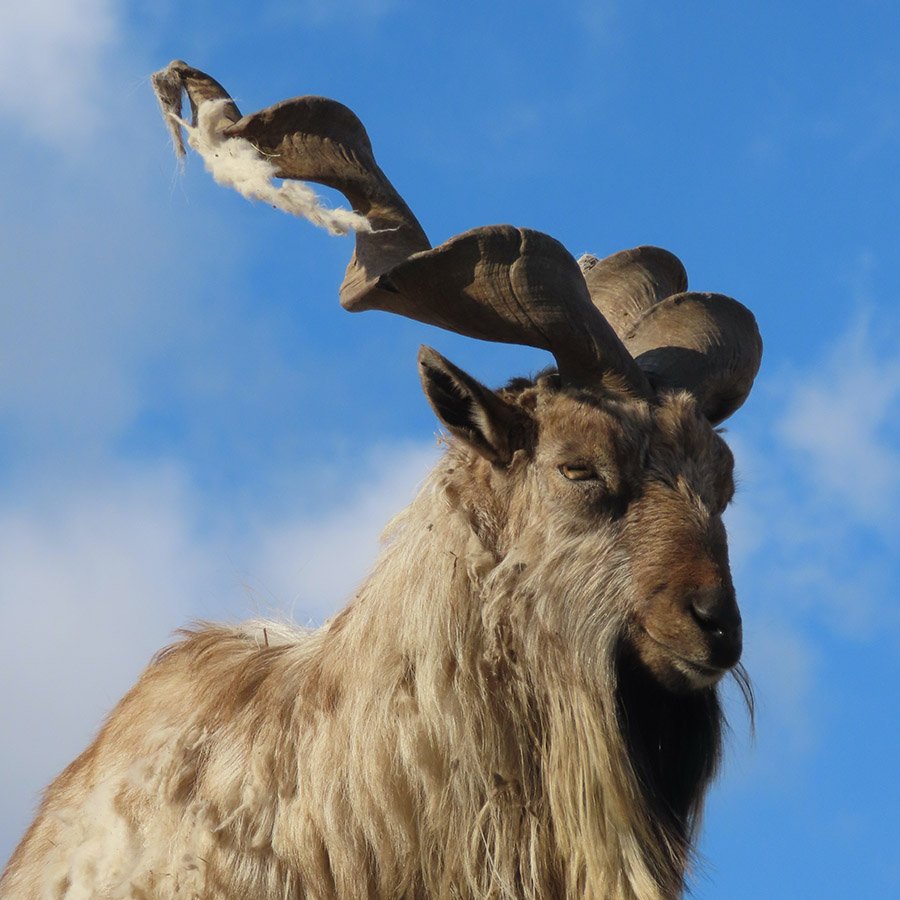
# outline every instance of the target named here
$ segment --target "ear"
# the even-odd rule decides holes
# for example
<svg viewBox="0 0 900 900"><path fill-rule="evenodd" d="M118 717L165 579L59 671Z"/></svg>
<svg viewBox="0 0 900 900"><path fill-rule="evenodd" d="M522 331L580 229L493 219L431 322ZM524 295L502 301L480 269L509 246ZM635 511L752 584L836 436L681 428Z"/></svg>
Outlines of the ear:
<svg viewBox="0 0 900 900"><path fill-rule="evenodd" d="M419 371L425 394L442 424L451 432L491 462L504 465L509 463L525 432L526 419L524 413L457 367L430 347L421 346L418 356Z"/></svg>

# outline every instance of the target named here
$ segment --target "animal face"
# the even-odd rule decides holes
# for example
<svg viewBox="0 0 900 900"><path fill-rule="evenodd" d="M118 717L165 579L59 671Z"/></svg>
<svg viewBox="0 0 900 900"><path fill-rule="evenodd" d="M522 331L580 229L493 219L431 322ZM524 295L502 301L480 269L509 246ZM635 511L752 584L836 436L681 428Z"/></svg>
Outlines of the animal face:
<svg viewBox="0 0 900 900"><path fill-rule="evenodd" d="M731 577L722 515L734 493L732 453L687 393L666 393L654 404L632 398L612 399L561 388L553 375L535 385L496 394L454 368L438 376L434 356L425 368L426 392L445 424L471 450L469 480L472 506L492 511L493 525L484 528L499 557L517 561L530 590L533 624L558 635L587 663L610 634L632 651L661 685L678 692L713 686L739 660L742 646L741 621Z"/></svg>
<svg viewBox="0 0 900 900"><path fill-rule="evenodd" d="M741 650L741 619L730 574L725 531L720 517L734 494L732 453L686 395L667 395L657 407L635 402L605 402L559 394L547 397L541 405L534 468L546 501L538 504L547 514L533 517L536 525L546 520L556 532L579 532L581 540L572 543L589 553L598 544L621 544L616 562L627 589L621 593L626 640L657 679L670 689L681 690L710 686L739 661Z"/></svg>

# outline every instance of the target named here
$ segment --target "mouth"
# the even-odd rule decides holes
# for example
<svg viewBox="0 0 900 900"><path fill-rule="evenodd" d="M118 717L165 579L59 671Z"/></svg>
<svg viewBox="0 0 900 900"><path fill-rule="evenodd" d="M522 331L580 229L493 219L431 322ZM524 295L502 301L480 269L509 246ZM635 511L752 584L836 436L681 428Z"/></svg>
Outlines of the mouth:
<svg viewBox="0 0 900 900"><path fill-rule="evenodd" d="M667 648L672 655L676 667L697 687L708 687L716 684L729 670L698 663L677 654L669 648Z"/></svg>
<svg viewBox="0 0 900 900"><path fill-rule="evenodd" d="M652 643L666 654L670 660L673 667L678 671L695 687L708 687L717 683L728 672L728 667L714 666L707 662L701 662L685 656L670 645L656 637L645 626L641 625L641 630Z"/></svg>

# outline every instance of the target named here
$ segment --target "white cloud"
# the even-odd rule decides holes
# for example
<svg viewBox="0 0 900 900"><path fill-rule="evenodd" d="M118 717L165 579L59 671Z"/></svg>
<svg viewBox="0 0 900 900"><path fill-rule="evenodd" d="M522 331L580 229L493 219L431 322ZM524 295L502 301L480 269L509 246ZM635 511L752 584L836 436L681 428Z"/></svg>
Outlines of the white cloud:
<svg viewBox="0 0 900 900"><path fill-rule="evenodd" d="M379 535L391 516L405 507L412 498L415 486L422 481L438 456L437 447L411 444L377 452L373 476L367 477L353 497L315 521L302 519L280 523L263 531L260 540L261 552L258 570L266 575L254 592L282 608L289 608L301 622L308 618L321 619L323 612L328 613L332 598L349 596L370 568L377 554Z"/></svg>
<svg viewBox="0 0 900 900"><path fill-rule="evenodd" d="M738 417L729 439L736 456L740 490L727 518L734 573L746 625L746 663L763 699L760 732L773 728L799 753L815 741L811 708L824 676L818 661L826 645L876 641L885 634L900 635L900 613L895 609L897 536L896 508L900 495L900 443L895 416L900 398L900 355L878 352L873 336L862 327L837 341L832 352L789 377L780 376L773 424L754 434L740 431L745 420Z"/></svg>
<svg viewBox="0 0 900 900"><path fill-rule="evenodd" d="M725 436L735 458L736 492L735 501L728 509L725 515L729 544L729 550L732 569L739 573L750 562L765 540L767 524L759 509L758 503L754 503L758 491L766 485L766 457L759 452L752 442L737 432L728 432Z"/></svg>
<svg viewBox="0 0 900 900"><path fill-rule="evenodd" d="M247 618L261 613L319 622L340 607L375 559L381 527L409 501L437 454L434 447L410 444L374 450L353 474L361 483L351 498L313 518L302 514L270 526L244 530L205 509L181 471L169 466L112 474L97 483L46 494L26 508L0 508L0 632L7 637L0 661L0 719L4 724L4 741L0 753L0 794L4 799L4 815L0 825L0 860L4 859L26 827L40 789L86 745L104 713L114 705L156 650L170 641L173 630L197 618ZM222 527L208 527L210 516Z"/></svg>
<svg viewBox="0 0 900 900"><path fill-rule="evenodd" d="M195 359L198 366L215 358L213 330L218 317L229 314L226 307L191 316L200 295L194 288L200 277L192 267L180 272L160 261L178 257L178 242L185 223L169 211L168 221L146 184L116 184L128 176L113 159L93 184L95 196L77 184L59 198L35 197L29 207L24 198L7 198L19 219L0 247L6 302L0 305L0 414L22 445L46 454L65 446L67 455L93 453L129 425L148 398L141 382L148 364L167 356L170 367ZM65 180L57 173L48 173L47 181Z"/></svg>
<svg viewBox="0 0 900 900"><path fill-rule="evenodd" d="M755 691L760 702L757 712L759 731L785 752L801 752L809 749L817 737L814 708L811 699L819 684L819 655L816 647L794 626L786 619L777 617L757 616L751 618L746 637L748 649L744 662L754 674Z"/></svg>
<svg viewBox="0 0 900 900"><path fill-rule="evenodd" d="M0 856L27 823L28 809L41 786L83 747L105 713L176 626L184 622L192 601L210 583L211 561L193 544L184 484L174 471L158 471L69 492L41 509L4 509L0 514L0 630L8 638L0 662L0 683L8 686L0 698L0 715L5 735L0 757L0 792L4 797L4 814L0 829Z"/></svg>
<svg viewBox="0 0 900 900"><path fill-rule="evenodd" d="M878 356L864 329L859 329L840 343L826 363L804 379L793 389L779 430L788 447L797 453L818 487L841 501L850 512L863 521L894 520L900 484L900 448L888 430L895 425L900 402L900 356Z"/></svg>
<svg viewBox="0 0 900 900"><path fill-rule="evenodd" d="M116 0L32 0L28 3L12 2L0 4L0 111L42 139L56 146L82 141L94 131L99 111L97 100L102 85L104 52L115 41L118 31Z"/></svg>
<svg viewBox="0 0 900 900"><path fill-rule="evenodd" d="M228 350L217 331L241 300L234 291L223 294L202 267L209 257L217 259L216 277L228 281L241 252L229 244L228 231L205 207L178 208L169 195L167 173L176 171L149 85L127 103L121 97L108 113L114 125L100 130L104 139L76 162L58 153L44 160L38 177L33 151L26 153L14 143L0 141L0 168L5 173L0 208L6 227L0 249L0 269L3 273L3 300L0 304L0 425L16 449L27 448L27 456L51 454L63 446L68 457L96 452L130 425L151 397L146 385L148 368L164 359L166 373L181 367L219 373ZM9 131L12 123L8 115L0 121L0 130ZM261 353L268 366L275 353Z"/></svg>

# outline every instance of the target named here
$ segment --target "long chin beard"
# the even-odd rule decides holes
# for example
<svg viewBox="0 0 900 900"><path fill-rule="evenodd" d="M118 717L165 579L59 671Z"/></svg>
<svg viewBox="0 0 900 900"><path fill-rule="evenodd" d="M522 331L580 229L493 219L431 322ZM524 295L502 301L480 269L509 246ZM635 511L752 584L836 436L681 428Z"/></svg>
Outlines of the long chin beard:
<svg viewBox="0 0 900 900"><path fill-rule="evenodd" d="M633 648L623 644L617 655L617 704L619 723L633 766L645 795L648 806L669 831L686 844L690 842L701 813L704 794L720 763L724 719L715 684L721 677L721 672L707 685L697 686L697 679L685 674L683 689L663 683L647 667Z"/></svg>

